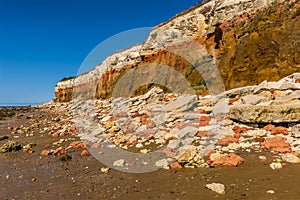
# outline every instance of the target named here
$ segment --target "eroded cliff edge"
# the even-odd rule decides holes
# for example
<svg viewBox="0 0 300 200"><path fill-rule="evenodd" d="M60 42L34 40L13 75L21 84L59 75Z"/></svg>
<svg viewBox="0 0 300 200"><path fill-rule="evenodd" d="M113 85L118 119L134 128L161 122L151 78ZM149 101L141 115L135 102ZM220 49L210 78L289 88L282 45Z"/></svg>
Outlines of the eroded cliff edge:
<svg viewBox="0 0 300 200"><path fill-rule="evenodd" d="M203 77L207 72L213 77L215 76L208 71L201 75L195 68L195 63L199 64L210 63L217 66L226 90L242 86L258 84L264 80L271 81L276 81L295 72L300 72L300 0L211 0L181 13L168 21L153 28L147 40L143 43L118 52L108 57L99 65L89 72L80 76L60 81L55 88L55 100L60 102L71 101L75 84L77 89L93 98L106 98L111 97L116 82L130 70L134 70L147 64L155 63L171 67L183 75L195 91L199 94L207 94L207 82ZM191 63L189 59L175 50L179 48L184 48L191 43L195 43L201 47L201 54L196 62ZM135 94L143 93L153 85L149 84L136 89ZM162 76L157 72L157 79L163 79L167 82L175 79L172 75L159 77Z"/></svg>

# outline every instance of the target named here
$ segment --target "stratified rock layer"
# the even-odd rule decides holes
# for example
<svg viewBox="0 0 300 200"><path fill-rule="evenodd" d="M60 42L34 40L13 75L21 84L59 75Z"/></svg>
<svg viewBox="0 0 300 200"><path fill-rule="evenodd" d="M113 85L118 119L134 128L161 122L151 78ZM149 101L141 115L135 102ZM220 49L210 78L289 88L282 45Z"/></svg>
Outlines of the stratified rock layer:
<svg viewBox="0 0 300 200"><path fill-rule="evenodd" d="M179 72L187 81L197 94L207 94L209 85L214 86L220 84L216 78L220 74L226 90L242 86L258 84L263 81L276 81L295 72L300 72L300 5L299 0L252 0L211 0L188 10L176 16L170 20L154 28L145 43L116 53L107 58L93 70L76 78L59 82L56 87L55 99L60 102L71 101L75 83L76 90L90 98L110 98L116 84L126 73L151 63L169 66ZM172 85L181 85L180 81L171 73L164 74L156 73L155 77L134 90L134 94L143 94L154 85L164 85L164 83L172 83ZM182 52L182 50L189 49L191 43L199 45L198 51ZM153 72L149 71L145 73L145 77L149 77ZM213 64L217 66L218 72L212 69ZM176 91L181 92L181 88L171 88ZM136 83L128 82L128 88ZM193 54L197 55L196 59L192 60ZM199 73L197 66L202 67Z"/></svg>

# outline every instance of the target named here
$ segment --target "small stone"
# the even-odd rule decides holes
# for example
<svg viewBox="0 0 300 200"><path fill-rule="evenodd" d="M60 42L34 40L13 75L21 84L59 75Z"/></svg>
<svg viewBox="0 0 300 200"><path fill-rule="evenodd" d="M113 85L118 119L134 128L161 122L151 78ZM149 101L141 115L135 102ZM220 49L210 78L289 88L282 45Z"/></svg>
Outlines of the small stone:
<svg viewBox="0 0 300 200"><path fill-rule="evenodd" d="M244 162L244 159L234 153L228 153L230 154L225 154L223 155L219 158L215 160L210 163L211 166L233 166L235 167L239 165Z"/></svg>
<svg viewBox="0 0 300 200"><path fill-rule="evenodd" d="M182 169L183 168L181 164L180 166L180 163L176 161L177 162L172 162L170 166L172 170L173 169Z"/></svg>
<svg viewBox="0 0 300 200"><path fill-rule="evenodd" d="M265 126L261 129L268 131L270 131L270 132L276 127L274 125L270 124L269 124Z"/></svg>
<svg viewBox="0 0 300 200"><path fill-rule="evenodd" d="M281 163L277 163L276 161L276 163L274 162L269 165L273 170L277 169L281 169L282 168L282 164Z"/></svg>
<svg viewBox="0 0 300 200"><path fill-rule="evenodd" d="M282 159L287 162L290 163L297 164L295 163L300 163L300 158L295 155L291 153L286 154L282 155Z"/></svg>
<svg viewBox="0 0 300 200"><path fill-rule="evenodd" d="M274 135L281 134L285 135L289 135L288 134L287 128L280 126L276 127L270 132Z"/></svg>
<svg viewBox="0 0 300 200"><path fill-rule="evenodd" d="M209 184L206 184L205 187L213 191L218 193L219 194L225 194L225 186L223 184L219 183L213 183Z"/></svg>
<svg viewBox="0 0 300 200"><path fill-rule="evenodd" d="M86 150L84 150L81 152L81 156L88 156L89 154L90 153Z"/></svg>
<svg viewBox="0 0 300 200"><path fill-rule="evenodd" d="M8 136L0 136L0 141L5 140L9 138Z"/></svg>
<svg viewBox="0 0 300 200"><path fill-rule="evenodd" d="M268 101L270 99L262 96L254 95L247 95L241 98L241 99L244 104L247 104L256 105L262 102Z"/></svg>
<svg viewBox="0 0 300 200"><path fill-rule="evenodd" d="M169 165L167 160L166 159L163 159L156 161L155 164L157 167L161 167L165 169L169 169Z"/></svg>
<svg viewBox="0 0 300 200"><path fill-rule="evenodd" d="M136 143L136 148L140 148L144 147L144 145L140 143L138 143L137 145Z"/></svg>
<svg viewBox="0 0 300 200"><path fill-rule="evenodd" d="M20 145L16 142L13 141L9 141L7 142L0 147L0 153L4 153L18 151L22 149L22 146Z"/></svg>
<svg viewBox="0 0 300 200"><path fill-rule="evenodd" d="M189 149L179 154L178 161L180 163L187 163L191 161L196 156L197 152L195 148L190 148L192 149Z"/></svg>
<svg viewBox="0 0 300 200"><path fill-rule="evenodd" d="M234 137L235 136L229 135L227 136L226 136L222 138L217 141L216 145L227 145L231 143L237 143L239 139Z"/></svg>
<svg viewBox="0 0 300 200"><path fill-rule="evenodd" d="M43 150L40 155L43 156L48 156L50 153L50 151L48 150Z"/></svg>
<svg viewBox="0 0 300 200"><path fill-rule="evenodd" d="M125 160L124 159L121 159L114 161L113 166L119 167L123 167L125 163Z"/></svg>
<svg viewBox="0 0 300 200"><path fill-rule="evenodd" d="M264 156L259 156L259 159L262 161L260 162L264 162L268 159Z"/></svg>
<svg viewBox="0 0 300 200"><path fill-rule="evenodd" d="M101 170L102 173L107 174L109 172L110 168L108 167L102 167Z"/></svg>
<svg viewBox="0 0 300 200"><path fill-rule="evenodd" d="M289 143L285 142L286 139L285 139L281 137L277 136L273 138L266 138L264 142L261 143L261 148L264 149L273 151L277 153L290 153L292 151L291 147Z"/></svg>
<svg viewBox="0 0 300 200"><path fill-rule="evenodd" d="M150 151L147 149L142 149L141 148L140 153L146 154Z"/></svg>
<svg viewBox="0 0 300 200"><path fill-rule="evenodd" d="M211 118L208 116L201 116L199 119L199 126L209 126L210 120L211 122Z"/></svg>
<svg viewBox="0 0 300 200"><path fill-rule="evenodd" d="M268 190L267 193L270 194L274 194L276 192L273 190Z"/></svg>

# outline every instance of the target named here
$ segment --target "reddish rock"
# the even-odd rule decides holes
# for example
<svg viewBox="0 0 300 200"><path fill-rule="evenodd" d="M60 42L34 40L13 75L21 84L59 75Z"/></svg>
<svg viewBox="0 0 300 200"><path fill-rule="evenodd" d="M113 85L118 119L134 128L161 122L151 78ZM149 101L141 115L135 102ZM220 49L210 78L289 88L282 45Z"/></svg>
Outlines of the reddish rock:
<svg viewBox="0 0 300 200"><path fill-rule="evenodd" d="M231 154L227 154L220 157L220 158L213 161L208 161L209 165L214 166L233 166L235 167L243 163L244 161L244 159L243 158L239 156L234 153L229 153Z"/></svg>
<svg viewBox="0 0 300 200"><path fill-rule="evenodd" d="M265 126L261 129L268 131L272 131L275 127L274 125L270 124L269 124Z"/></svg>
<svg viewBox="0 0 300 200"><path fill-rule="evenodd" d="M69 134L68 132L64 132L60 133L60 136L63 137Z"/></svg>
<svg viewBox="0 0 300 200"><path fill-rule="evenodd" d="M273 151L277 153L290 153L292 151L289 143L285 142L285 139L281 137L277 136L273 138L266 138L264 142L261 143L261 148L267 150Z"/></svg>
<svg viewBox="0 0 300 200"><path fill-rule="evenodd" d="M137 140L133 140L131 144L132 145L134 146L139 143L138 142Z"/></svg>
<svg viewBox="0 0 300 200"><path fill-rule="evenodd" d="M210 121L211 121L211 118L207 116L201 116L199 119L199 126L208 126Z"/></svg>
<svg viewBox="0 0 300 200"><path fill-rule="evenodd" d="M50 153L50 151L48 150L43 150L40 155L43 156L48 156Z"/></svg>
<svg viewBox="0 0 300 200"><path fill-rule="evenodd" d="M197 136L201 138L206 136L207 135L207 131L199 131L197 134Z"/></svg>
<svg viewBox="0 0 300 200"><path fill-rule="evenodd" d="M53 154L58 156L65 155L67 152L61 147L57 148L57 149L53 151Z"/></svg>
<svg viewBox="0 0 300 200"><path fill-rule="evenodd" d="M198 113L203 114L207 114L206 110L202 109L200 109L199 108Z"/></svg>
<svg viewBox="0 0 300 200"><path fill-rule="evenodd" d="M141 115L137 112L133 114L130 116L133 118L139 117Z"/></svg>
<svg viewBox="0 0 300 200"><path fill-rule="evenodd" d="M288 131L287 128L280 126L276 127L270 132L274 135L280 134L287 135L288 135Z"/></svg>
<svg viewBox="0 0 300 200"><path fill-rule="evenodd" d="M234 126L232 130L237 134L244 133L248 131L248 129L249 128L245 127Z"/></svg>
<svg viewBox="0 0 300 200"><path fill-rule="evenodd" d="M234 135L234 139L235 138L239 139L242 135L239 133L235 133Z"/></svg>
<svg viewBox="0 0 300 200"><path fill-rule="evenodd" d="M182 169L183 168L181 164L180 166L180 163L176 161L176 162L171 163L170 167L172 168L170 169Z"/></svg>
<svg viewBox="0 0 300 200"><path fill-rule="evenodd" d="M149 128L151 128L155 127L155 125L154 121L150 120L146 120L144 124Z"/></svg>
<svg viewBox="0 0 300 200"><path fill-rule="evenodd" d="M295 81L295 83L300 83L300 78L297 78Z"/></svg>
<svg viewBox="0 0 300 200"><path fill-rule="evenodd" d="M147 120L149 117L147 114L144 114L140 116L140 122L143 124L145 124Z"/></svg>
<svg viewBox="0 0 300 200"><path fill-rule="evenodd" d="M77 130L75 125L72 125L69 129L70 132L75 133L77 132Z"/></svg>
<svg viewBox="0 0 300 200"><path fill-rule="evenodd" d="M56 132L51 135L51 136L55 138L59 137L59 133L57 132Z"/></svg>
<svg viewBox="0 0 300 200"><path fill-rule="evenodd" d="M230 106L231 105L235 102L239 100L239 98L230 98L229 101Z"/></svg>
<svg viewBox="0 0 300 200"><path fill-rule="evenodd" d="M68 145L74 148L86 148L86 146L83 142L79 141L76 141L72 142Z"/></svg>
<svg viewBox="0 0 300 200"><path fill-rule="evenodd" d="M219 145L227 145L231 143L236 143L238 142L238 138L233 137L235 136L230 135L228 136L226 136L218 140L216 144Z"/></svg>
<svg viewBox="0 0 300 200"><path fill-rule="evenodd" d="M90 153L86 150L84 150L81 152L81 156L88 156L89 154Z"/></svg>

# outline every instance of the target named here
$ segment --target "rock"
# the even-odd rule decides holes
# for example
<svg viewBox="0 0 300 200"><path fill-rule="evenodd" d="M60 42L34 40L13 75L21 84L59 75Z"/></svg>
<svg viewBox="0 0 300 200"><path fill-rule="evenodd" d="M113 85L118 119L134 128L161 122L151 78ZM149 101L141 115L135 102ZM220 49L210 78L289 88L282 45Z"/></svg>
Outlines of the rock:
<svg viewBox="0 0 300 200"><path fill-rule="evenodd" d="M261 129L268 131L270 131L270 132L276 127L274 125L270 124L269 124L265 126Z"/></svg>
<svg viewBox="0 0 300 200"><path fill-rule="evenodd" d="M238 134L247 132L248 130L248 128L246 127L234 126L232 130L236 133Z"/></svg>
<svg viewBox="0 0 300 200"><path fill-rule="evenodd" d="M256 105L262 102L265 102L270 100L271 99L263 96L253 95L247 95L241 98L241 99L244 104L247 104Z"/></svg>
<svg viewBox="0 0 300 200"><path fill-rule="evenodd" d="M107 174L109 172L110 168L108 167L103 167L100 169L102 173Z"/></svg>
<svg viewBox="0 0 300 200"><path fill-rule="evenodd" d="M189 126L186 127L181 129L180 129L177 134L179 138L187 138L185 137L189 138L193 137L197 134L198 130L197 128Z"/></svg>
<svg viewBox="0 0 300 200"><path fill-rule="evenodd" d="M22 149L22 146L16 142L12 141L9 141L7 142L0 147L0 153L4 153L18 151Z"/></svg>
<svg viewBox="0 0 300 200"><path fill-rule="evenodd" d="M9 138L8 136L0 136L0 141L5 140Z"/></svg>
<svg viewBox="0 0 300 200"><path fill-rule="evenodd" d="M193 160L197 153L196 149L195 148L191 148L187 150L180 153L178 158L178 162L181 163L188 163Z"/></svg>
<svg viewBox="0 0 300 200"><path fill-rule="evenodd" d="M50 151L48 150L43 150L40 155L43 156L48 156L50 153Z"/></svg>
<svg viewBox="0 0 300 200"><path fill-rule="evenodd" d="M298 122L300 118L300 104L293 104L289 105L280 105L260 106L256 106L250 105L252 106L244 105L235 105L230 107L230 117L235 120L248 123L279 123Z"/></svg>
<svg viewBox="0 0 300 200"><path fill-rule="evenodd" d="M213 183L209 184L206 184L205 187L213 191L218 193L219 194L225 194L225 186L223 184L219 183Z"/></svg>
<svg viewBox="0 0 300 200"><path fill-rule="evenodd" d="M253 130L246 132L246 135L252 137L261 137L266 135L266 131L264 130Z"/></svg>
<svg viewBox="0 0 300 200"><path fill-rule="evenodd" d="M198 100L196 95L185 95L183 96L179 96L176 101L173 101L168 104L167 105L165 108L168 112L175 110L179 110L179 109L183 112L190 110L195 107L197 106Z"/></svg>
<svg viewBox="0 0 300 200"><path fill-rule="evenodd" d="M166 169L169 169L169 164L167 160L166 159L163 159L156 161L155 164L158 168L159 167Z"/></svg>
<svg viewBox="0 0 300 200"><path fill-rule="evenodd" d="M270 194L275 194L275 191L273 190L268 190L267 193Z"/></svg>
<svg viewBox="0 0 300 200"><path fill-rule="evenodd" d="M81 152L81 156L88 156L89 154L90 153L86 150L84 150Z"/></svg>
<svg viewBox="0 0 300 200"><path fill-rule="evenodd" d="M277 153L290 153L292 151L289 143L285 142L285 139L281 137L277 136L273 138L266 138L264 142L261 143L261 148L264 149L273 151Z"/></svg>
<svg viewBox="0 0 300 200"><path fill-rule="evenodd" d="M292 164L299 163L300 163L300 158L294 155L295 154L288 153L286 154L285 154L281 156L283 160L289 163L294 163Z"/></svg>
<svg viewBox="0 0 300 200"><path fill-rule="evenodd" d="M212 166L233 166L235 167L243 163L244 161L244 159L234 153L228 153L230 154L225 154L220 157L221 158L216 159L209 164Z"/></svg>
<svg viewBox="0 0 300 200"><path fill-rule="evenodd" d="M199 126L209 126L210 120L211 122L211 118L208 116L201 116L199 119Z"/></svg>
<svg viewBox="0 0 300 200"><path fill-rule="evenodd" d="M292 137L293 136L297 138L299 138L300 136L300 124L298 124L294 126L291 128Z"/></svg>
<svg viewBox="0 0 300 200"><path fill-rule="evenodd" d="M273 128L271 132L273 135L281 134L286 135L288 135L288 131L287 128L280 126Z"/></svg>
<svg viewBox="0 0 300 200"><path fill-rule="evenodd" d="M166 146L171 149L175 149L179 147L181 141L177 139L172 139L174 140L170 140L169 144Z"/></svg>
<svg viewBox="0 0 300 200"><path fill-rule="evenodd" d="M273 170L277 169L281 169L282 168L282 164L280 163L276 163L274 162L269 165Z"/></svg>
<svg viewBox="0 0 300 200"><path fill-rule="evenodd" d="M125 160L124 159L121 159L114 161L113 166L119 167L123 167L125 163Z"/></svg>
<svg viewBox="0 0 300 200"><path fill-rule="evenodd" d="M239 139L234 137L235 136L229 135L227 136L226 136L222 138L217 141L216 145L223 145L221 146L227 145L231 143L236 143L240 140Z"/></svg>
<svg viewBox="0 0 300 200"><path fill-rule="evenodd" d="M259 159L262 161L260 162L264 162L268 159L264 156L259 156Z"/></svg>
<svg viewBox="0 0 300 200"><path fill-rule="evenodd" d="M85 148L86 148L86 145L81 141L76 141L72 142L68 145L74 148L82 148L80 149Z"/></svg>
<svg viewBox="0 0 300 200"><path fill-rule="evenodd" d="M183 168L182 165L181 166L179 162L172 162L170 165L171 169L182 169Z"/></svg>

